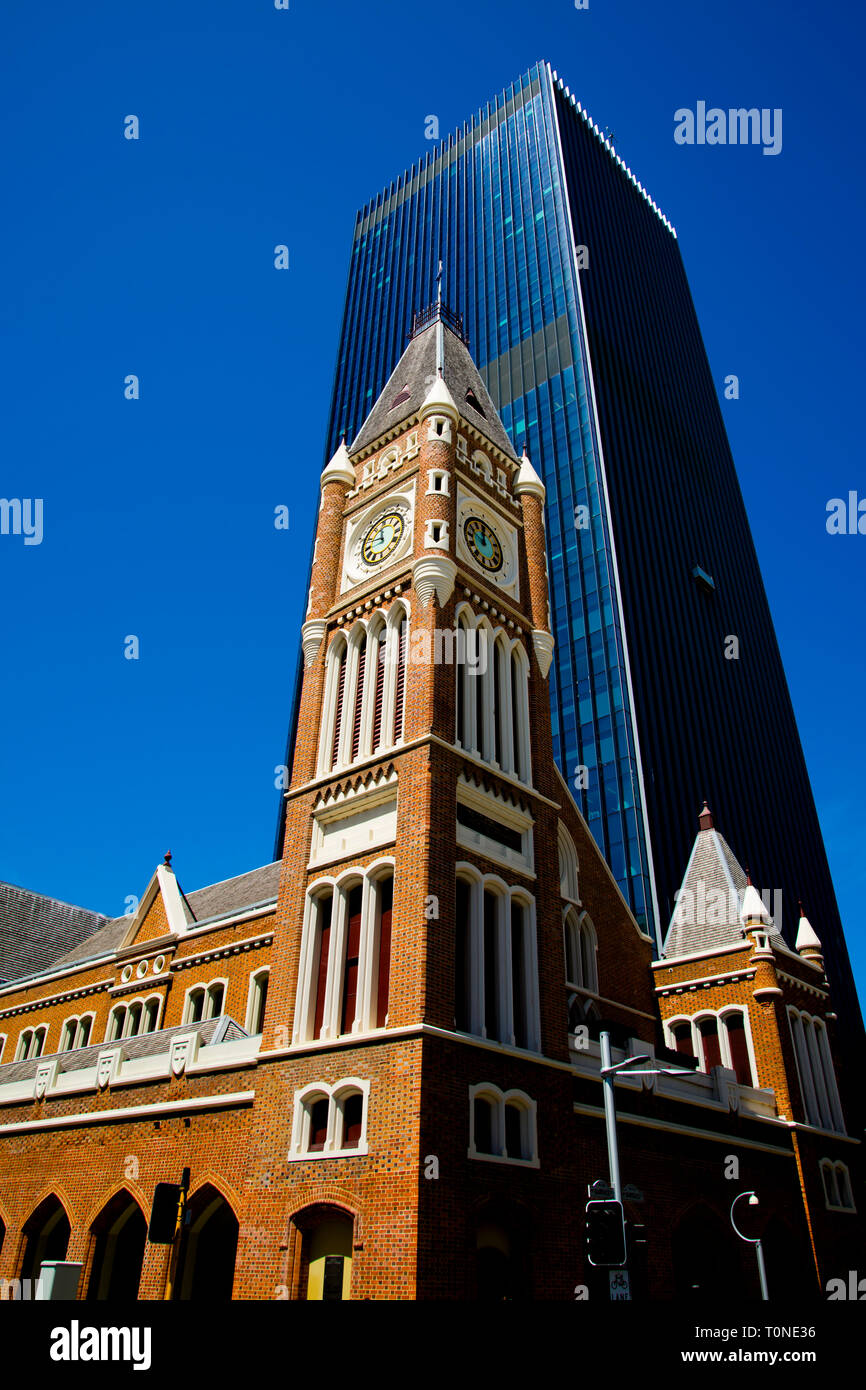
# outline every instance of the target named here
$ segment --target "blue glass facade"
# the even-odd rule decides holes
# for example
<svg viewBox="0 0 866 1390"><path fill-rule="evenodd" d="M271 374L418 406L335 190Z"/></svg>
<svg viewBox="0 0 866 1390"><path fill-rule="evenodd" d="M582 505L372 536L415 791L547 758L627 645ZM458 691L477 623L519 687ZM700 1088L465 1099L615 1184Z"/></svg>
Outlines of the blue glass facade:
<svg viewBox="0 0 866 1390"><path fill-rule="evenodd" d="M471 351L516 448L524 447L546 483L551 606L556 646L550 678L555 756L632 910L650 932L664 933L693 843L699 809L706 796L725 837L750 866L755 883L776 893L777 924L792 941L801 898L822 940L842 1024L852 1041L862 1037L857 998L814 802L752 538L678 244L672 228L546 63L538 64L371 201L356 218L326 454L357 433L407 343L414 313L435 299L437 262L443 261L444 298L463 316ZM739 660L724 658L729 635L739 638Z"/></svg>
<svg viewBox="0 0 866 1390"><path fill-rule="evenodd" d="M638 920L650 922L651 878L643 826L638 765L608 527L583 338L580 300L550 74L540 65L363 209L356 222L332 411L329 449L356 434L406 344L415 310L435 298L437 261L442 260L445 298L462 314L472 353L517 450L525 447L546 483L552 614L556 646L551 682L555 757ZM576 508L584 507L585 528L575 526Z"/></svg>

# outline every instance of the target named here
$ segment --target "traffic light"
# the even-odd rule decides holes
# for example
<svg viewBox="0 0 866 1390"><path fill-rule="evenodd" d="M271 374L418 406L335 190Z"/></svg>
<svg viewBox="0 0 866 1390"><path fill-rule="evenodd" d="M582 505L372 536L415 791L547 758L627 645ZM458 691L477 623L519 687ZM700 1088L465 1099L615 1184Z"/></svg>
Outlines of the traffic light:
<svg viewBox="0 0 866 1390"><path fill-rule="evenodd" d="M161 1182L156 1184L148 1232L148 1239L150 1243L172 1245L176 1232L178 1211L182 1188L177 1184Z"/></svg>
<svg viewBox="0 0 866 1390"><path fill-rule="evenodd" d="M586 1234L587 1256L590 1264L596 1267L610 1268L623 1267L626 1262L626 1248L623 1206L619 1200L590 1200L586 1206Z"/></svg>

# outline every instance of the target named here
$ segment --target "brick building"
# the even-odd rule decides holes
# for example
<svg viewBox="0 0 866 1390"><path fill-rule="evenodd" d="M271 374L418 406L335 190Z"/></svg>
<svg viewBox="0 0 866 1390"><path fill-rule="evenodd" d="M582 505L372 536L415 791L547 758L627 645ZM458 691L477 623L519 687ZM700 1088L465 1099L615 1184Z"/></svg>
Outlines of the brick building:
<svg viewBox="0 0 866 1390"><path fill-rule="evenodd" d="M760 1203L743 1216L765 1240L771 1297L814 1296L853 1266L862 1231L862 1145L845 1131L846 1087L833 1044L835 1020L818 937L804 917L792 952L705 808L662 960L633 918L552 759L548 686L551 658L542 484L527 457L517 457L452 316L441 305L418 318L412 340L350 449L344 443L323 473L309 605L301 635L305 666L282 861L185 895L168 858L155 872L134 914L112 921L9 887L0 901L17 955L0 988L0 1280L33 1279L44 1259L81 1261L80 1299L544 1299L609 1298L608 1276L584 1258L584 1209L589 1183L607 1176L599 1033L610 1033L615 1061L647 1053L671 1072L619 1077L616 1087L620 1156L630 1221L645 1225L649 1258L631 1250L634 1297L758 1296L753 1252L732 1233L728 1212L736 1194L755 1189ZM145 1228L157 1182L178 1182L184 1167L191 1173L185 1223L173 1246L148 1243ZM36 922L42 946L25 949Z"/></svg>

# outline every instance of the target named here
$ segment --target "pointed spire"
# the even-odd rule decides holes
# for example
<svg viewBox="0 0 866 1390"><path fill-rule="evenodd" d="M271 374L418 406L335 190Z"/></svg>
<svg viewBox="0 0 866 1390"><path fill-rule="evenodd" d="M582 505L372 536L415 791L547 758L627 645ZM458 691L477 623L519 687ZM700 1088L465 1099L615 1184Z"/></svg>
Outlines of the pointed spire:
<svg viewBox="0 0 866 1390"><path fill-rule="evenodd" d="M423 402L420 413L420 419L424 420L428 415L445 413L450 414L453 420L457 421L459 413L453 398L441 374L436 376Z"/></svg>
<svg viewBox="0 0 866 1390"><path fill-rule="evenodd" d="M822 944L806 915L800 902L800 917L795 946L798 953L806 955L822 954Z"/></svg>
<svg viewBox="0 0 866 1390"><path fill-rule="evenodd" d="M699 817L699 827L701 831L706 831L714 828L714 821L712 813L708 807L707 801L704 799L703 808Z"/></svg>
<svg viewBox="0 0 866 1390"><path fill-rule="evenodd" d="M750 875L747 869L747 885L743 895L739 916L742 923L747 930L757 927L762 929L773 924L769 913L756 889L752 884Z"/></svg>
<svg viewBox="0 0 866 1390"><path fill-rule="evenodd" d="M328 482L335 481L351 486L355 483L355 474L346 445L345 437L343 437L338 449L324 470L321 476L321 481L323 485Z"/></svg>
<svg viewBox="0 0 866 1390"><path fill-rule="evenodd" d="M543 503L546 495L546 490L541 479L524 450L520 463L520 468L514 482L513 487L515 496L519 496L524 493L535 496Z"/></svg>

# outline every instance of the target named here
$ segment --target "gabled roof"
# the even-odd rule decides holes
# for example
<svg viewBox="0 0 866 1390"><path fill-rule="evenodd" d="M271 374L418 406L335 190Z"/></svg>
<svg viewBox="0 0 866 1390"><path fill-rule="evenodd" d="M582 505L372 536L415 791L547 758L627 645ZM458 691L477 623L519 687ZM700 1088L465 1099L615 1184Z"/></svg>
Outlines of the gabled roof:
<svg viewBox="0 0 866 1390"><path fill-rule="evenodd" d="M664 943L663 954L666 959L703 952L717 947L742 943L746 936L740 916L740 907L748 882L747 876L724 837L712 824L712 817L707 815L708 827L698 832ZM769 936L773 946L785 948L785 943L771 925Z"/></svg>
<svg viewBox="0 0 866 1390"><path fill-rule="evenodd" d="M81 964L119 950L129 934L134 918L129 915L111 919L18 889L13 890L20 898L2 894L13 885L0 884L0 947L4 948L0 961L8 956L10 970L5 976L0 969L0 983L7 983L52 969ZM276 898L281 862L275 862L180 896L188 926L238 912ZM64 916L60 910L82 916L63 934ZM44 940L31 941L30 936L41 924L45 929ZM48 905L41 914L36 910L39 903ZM5 948L7 936L10 944L8 954Z"/></svg>
<svg viewBox="0 0 866 1390"><path fill-rule="evenodd" d="M109 920L105 915L0 881L0 984L47 968L63 953L100 930Z"/></svg>
<svg viewBox="0 0 866 1390"><path fill-rule="evenodd" d="M517 464L517 455L466 345L444 320L435 319L413 336L350 448L350 454L354 455L372 445L383 435L418 413L437 377L437 331L441 331L443 352L443 380L462 418L481 433Z"/></svg>

